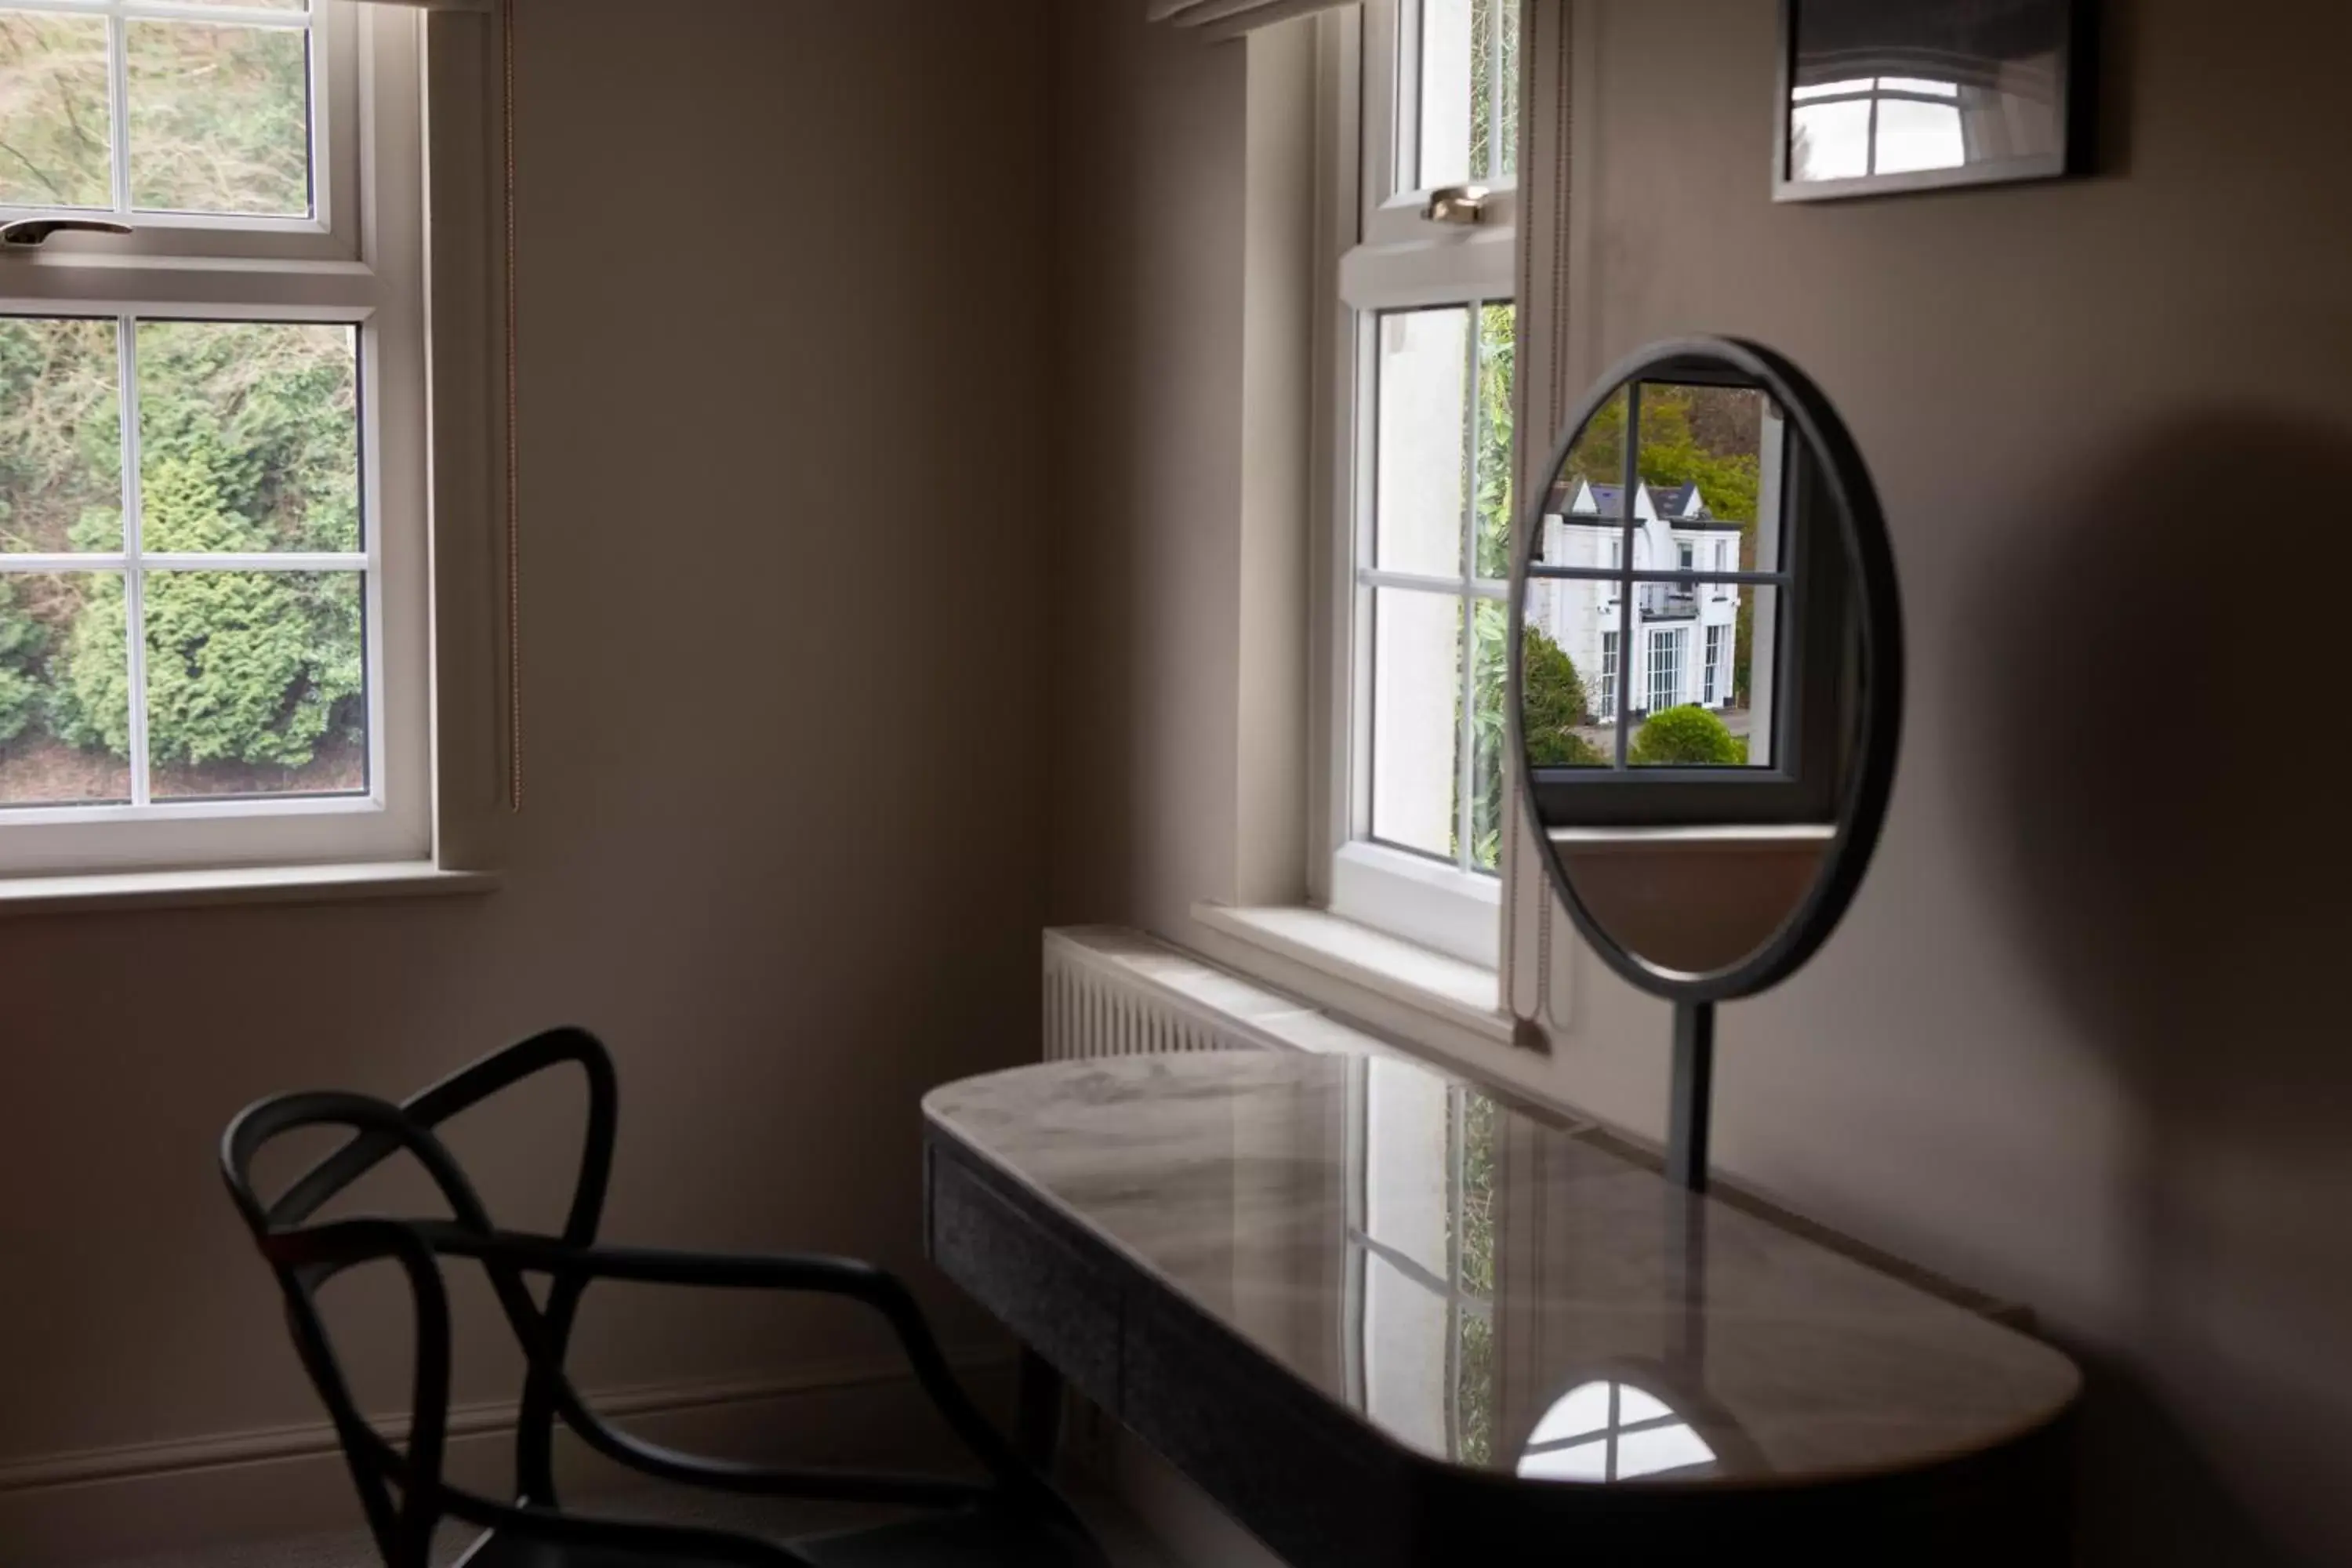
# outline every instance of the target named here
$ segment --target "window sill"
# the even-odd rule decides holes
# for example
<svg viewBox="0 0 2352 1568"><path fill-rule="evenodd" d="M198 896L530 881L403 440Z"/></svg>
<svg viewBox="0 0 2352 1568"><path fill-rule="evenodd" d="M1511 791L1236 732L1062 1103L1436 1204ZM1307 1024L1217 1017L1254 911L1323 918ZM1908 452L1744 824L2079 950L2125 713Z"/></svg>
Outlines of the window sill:
<svg viewBox="0 0 2352 1568"><path fill-rule="evenodd" d="M489 872L446 870L428 862L388 862L0 879L0 917L121 909L170 908L260 903L326 903L490 892L499 885L499 875Z"/></svg>
<svg viewBox="0 0 2352 1568"><path fill-rule="evenodd" d="M1242 908L1207 901L1192 907L1193 919L1221 939L1226 962L1365 1022L1387 1026L1407 1037L1434 1045L1459 1045L1464 1036L1483 1044L1510 1045L1514 1037L1513 1019L1500 1008L1498 972L1418 945L1308 906ZM1432 1022L1443 1026L1438 1038L1426 1040Z"/></svg>

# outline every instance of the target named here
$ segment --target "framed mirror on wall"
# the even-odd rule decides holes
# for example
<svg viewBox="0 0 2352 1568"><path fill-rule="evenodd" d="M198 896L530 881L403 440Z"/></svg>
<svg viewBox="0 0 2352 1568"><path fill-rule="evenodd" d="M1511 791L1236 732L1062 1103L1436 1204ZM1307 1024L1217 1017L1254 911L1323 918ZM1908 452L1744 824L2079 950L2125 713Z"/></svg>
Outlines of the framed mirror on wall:
<svg viewBox="0 0 2352 1568"><path fill-rule="evenodd" d="M2090 172L2095 128L2096 6L2092 0L1782 0L1773 176L1776 200L1807 201L2054 178Z"/></svg>

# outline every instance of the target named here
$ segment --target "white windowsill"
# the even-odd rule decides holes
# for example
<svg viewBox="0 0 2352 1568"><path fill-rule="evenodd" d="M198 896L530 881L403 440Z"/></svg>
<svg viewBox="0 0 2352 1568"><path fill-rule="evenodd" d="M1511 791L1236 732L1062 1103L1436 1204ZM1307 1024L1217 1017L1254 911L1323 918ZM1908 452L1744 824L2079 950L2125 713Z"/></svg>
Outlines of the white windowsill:
<svg viewBox="0 0 2352 1568"><path fill-rule="evenodd" d="M1511 1044L1514 1021L1501 1007L1498 972L1432 950L1312 907L1238 907L1203 901L1191 910L1199 923L1253 950L1297 965L1339 984L1341 992L1353 989L1495 1044ZM1346 1009L1368 1016L1381 1010L1376 1006ZM1277 973L1264 977L1278 982L1286 978Z"/></svg>
<svg viewBox="0 0 2352 1568"><path fill-rule="evenodd" d="M499 885L495 872L446 870L429 862L389 862L101 874L0 879L0 917L128 908L161 908L254 903L319 903L490 892Z"/></svg>

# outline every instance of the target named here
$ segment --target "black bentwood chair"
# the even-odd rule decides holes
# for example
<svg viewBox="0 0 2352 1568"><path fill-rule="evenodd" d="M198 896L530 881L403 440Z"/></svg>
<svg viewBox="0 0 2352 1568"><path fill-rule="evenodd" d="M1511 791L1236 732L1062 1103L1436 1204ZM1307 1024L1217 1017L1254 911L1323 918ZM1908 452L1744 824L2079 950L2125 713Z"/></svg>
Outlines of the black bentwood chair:
<svg viewBox="0 0 2352 1568"><path fill-rule="evenodd" d="M436 1529L446 1518L485 1529L465 1557L469 1568L1102 1568L1103 1557L1066 1505L1021 1458L956 1384L909 1293L889 1274L857 1261L819 1257L721 1257L595 1245L615 1138L617 1084L604 1046L586 1032L560 1028L501 1051L399 1105L355 1093L296 1093L264 1100L237 1116L224 1137L221 1161L233 1198L280 1283L299 1357L329 1408L386 1568L426 1568ZM985 1473L984 1481L824 1470L777 1471L680 1455L617 1431L590 1411L562 1370L567 1342L584 1289L596 1279L712 1288L815 1291L845 1297L877 1310L894 1331L924 1391ZM568 1063L584 1072L590 1095L583 1162L561 1237L499 1231L435 1130L446 1120L531 1075ZM732 1493L900 1506L926 1512L898 1523L783 1544L716 1531L589 1518L562 1512L553 1484L553 1435L559 1419L594 1451L651 1477ZM519 1500L504 1504L449 1484L443 1472L450 1400L451 1322L439 1259L460 1258L482 1266L528 1363L514 1454ZM325 1282L355 1266L387 1260L400 1267L413 1297L416 1323L413 1408L404 1449L383 1437L359 1412L331 1346L315 1296ZM452 1210L452 1220L370 1216L311 1223L320 1209L367 1173L400 1152L422 1164ZM282 1133L317 1126L349 1128L353 1137L267 1203L255 1193L251 1173L257 1152ZM543 1307L526 1281L547 1279Z"/></svg>

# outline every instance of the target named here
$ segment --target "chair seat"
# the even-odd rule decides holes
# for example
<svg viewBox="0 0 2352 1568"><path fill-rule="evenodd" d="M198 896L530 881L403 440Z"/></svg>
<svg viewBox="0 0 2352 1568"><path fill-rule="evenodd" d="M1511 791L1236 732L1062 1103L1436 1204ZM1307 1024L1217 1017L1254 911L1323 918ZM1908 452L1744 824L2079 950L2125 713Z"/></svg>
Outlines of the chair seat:
<svg viewBox="0 0 2352 1568"><path fill-rule="evenodd" d="M1093 1545L1046 1521L998 1510L979 1510L910 1520L788 1542L790 1548L821 1568L1101 1568L1102 1559ZM461 1568L733 1568L714 1559L697 1556L649 1556L604 1546L562 1545L502 1531L485 1536L461 1559Z"/></svg>

